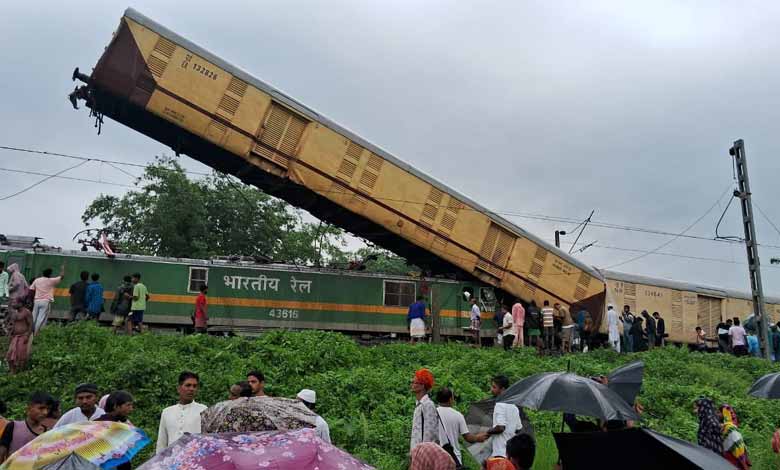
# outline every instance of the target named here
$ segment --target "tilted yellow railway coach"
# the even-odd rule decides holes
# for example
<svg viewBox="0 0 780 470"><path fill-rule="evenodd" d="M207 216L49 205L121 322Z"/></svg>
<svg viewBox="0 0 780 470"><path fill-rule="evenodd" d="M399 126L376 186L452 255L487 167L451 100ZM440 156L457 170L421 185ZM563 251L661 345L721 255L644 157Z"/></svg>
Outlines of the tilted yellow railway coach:
<svg viewBox="0 0 780 470"><path fill-rule="evenodd" d="M582 305L599 314L603 309L605 282L600 273L484 208L261 81L128 8L112 40L89 77L74 71L74 77L87 82L70 96L74 104L83 98L100 120L104 114L214 168L236 176L319 217L344 228L436 272L477 278L506 292L509 296L539 303L548 300L572 306Z"/></svg>

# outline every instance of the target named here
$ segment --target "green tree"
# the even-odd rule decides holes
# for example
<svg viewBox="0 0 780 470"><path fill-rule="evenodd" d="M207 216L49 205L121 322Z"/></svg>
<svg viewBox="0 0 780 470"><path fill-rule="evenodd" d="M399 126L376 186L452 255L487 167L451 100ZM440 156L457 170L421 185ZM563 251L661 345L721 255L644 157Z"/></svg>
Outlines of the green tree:
<svg viewBox="0 0 780 470"><path fill-rule="evenodd" d="M301 264L314 264L321 260L342 259L344 255L341 250L345 245L343 231L328 224L304 222L300 213L281 200L269 196L256 188L236 182L230 177L219 173L200 179L190 179L176 158L163 156L147 167L137 183L139 189L130 191L121 197L101 195L88 206L81 217L86 225L98 223L110 231L121 251L142 254L176 257L207 258L220 255L267 256L277 261Z"/></svg>

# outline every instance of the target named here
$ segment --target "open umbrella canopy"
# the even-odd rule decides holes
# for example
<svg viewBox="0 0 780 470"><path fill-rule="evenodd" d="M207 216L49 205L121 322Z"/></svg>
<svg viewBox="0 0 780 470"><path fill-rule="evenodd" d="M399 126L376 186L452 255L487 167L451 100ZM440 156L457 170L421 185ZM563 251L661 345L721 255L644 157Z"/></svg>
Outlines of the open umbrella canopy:
<svg viewBox="0 0 780 470"><path fill-rule="evenodd" d="M38 470L63 459L71 454L77 454L88 461L105 469L112 468L130 460L151 441L142 430L123 423L106 421L92 421L81 423L71 424L43 433L10 456L0 468L0 470Z"/></svg>
<svg viewBox="0 0 780 470"><path fill-rule="evenodd" d="M644 362L640 361L635 361L616 369L609 374L608 379L608 388L614 391L630 405L633 405L641 389L644 375Z"/></svg>
<svg viewBox="0 0 780 470"><path fill-rule="evenodd" d="M477 402L471 404L465 417L466 423L470 433L475 434L484 432L493 427L493 413L497 400L495 397ZM492 452L492 442L490 440L480 443L469 444L467 448L477 462L481 462L488 458ZM519 408L522 427L518 432L534 437L534 430L531 422L522 408Z"/></svg>
<svg viewBox="0 0 780 470"><path fill-rule="evenodd" d="M503 394L498 397L498 401L510 403L539 410L560 411L577 415L590 416L605 420L639 420L639 416L630 405L615 392L591 379L567 372L536 374L513 384Z"/></svg>
<svg viewBox="0 0 780 470"><path fill-rule="evenodd" d="M307 427L315 427L316 415L298 400L264 396L260 397L239 398L235 400L224 401L216 404L201 413L201 424L203 433L236 432L251 432L277 430L285 431Z"/></svg>
<svg viewBox="0 0 780 470"><path fill-rule="evenodd" d="M42 467L42 470L100 470L101 467L92 463L78 454L73 453L61 460Z"/></svg>
<svg viewBox="0 0 780 470"><path fill-rule="evenodd" d="M681 470L734 470L733 465L719 455L706 448L643 428L635 428L616 431L587 433L553 433L555 438L563 468L567 470L590 470L594 468L601 470L614 470L630 468L632 470L655 470L662 468Z"/></svg>
<svg viewBox="0 0 780 470"><path fill-rule="evenodd" d="M752 396L759 398L774 399L780 399L780 373L771 373L761 377L755 381L748 393Z"/></svg>
<svg viewBox="0 0 780 470"><path fill-rule="evenodd" d="M276 431L253 433L225 433L217 434L185 435L168 448L141 466L138 470L247 470L251 469L296 470L304 469L317 470L370 470L374 468L365 464L338 448L326 443L317 437L315 430L306 428L292 431Z"/></svg>

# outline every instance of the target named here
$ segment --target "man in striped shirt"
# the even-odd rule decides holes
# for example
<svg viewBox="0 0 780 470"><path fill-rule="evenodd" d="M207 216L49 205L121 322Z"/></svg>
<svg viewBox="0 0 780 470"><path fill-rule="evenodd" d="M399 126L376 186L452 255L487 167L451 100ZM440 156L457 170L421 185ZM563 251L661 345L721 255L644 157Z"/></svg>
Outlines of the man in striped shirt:
<svg viewBox="0 0 780 470"><path fill-rule="evenodd" d="M549 301L545 300L541 311L543 322L543 331L545 347L546 351L551 351L554 346L554 309L549 305Z"/></svg>

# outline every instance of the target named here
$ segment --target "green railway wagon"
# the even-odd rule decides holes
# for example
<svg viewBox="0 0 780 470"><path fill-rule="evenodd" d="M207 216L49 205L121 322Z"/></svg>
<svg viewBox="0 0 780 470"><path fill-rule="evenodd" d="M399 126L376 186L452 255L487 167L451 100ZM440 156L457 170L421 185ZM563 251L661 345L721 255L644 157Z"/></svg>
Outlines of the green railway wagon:
<svg viewBox="0 0 780 470"><path fill-rule="evenodd" d="M409 306L421 294L441 319L441 334L447 336L462 336L469 323L469 305L467 298L475 294L480 301L484 320L493 315L496 301L492 287L475 283L436 278L426 279L411 277L289 265L155 257L123 254L110 258L100 253L58 250L43 252L35 250L0 250L0 259L8 265L17 262L30 282L46 268L52 267L56 273L61 265L65 264L65 276L55 292L56 297L50 319L68 318L70 308L68 287L78 280L81 270L100 274L100 281L105 289L105 312L101 316L101 321L108 321L112 318L108 312L116 289L123 276L138 272L151 294L144 321L154 327L185 327L191 324L195 299L201 286L206 283L209 287L209 326L211 331L229 331L244 333L274 328L333 330L356 334L407 334L406 315ZM483 320L482 337L494 334L492 322Z"/></svg>

